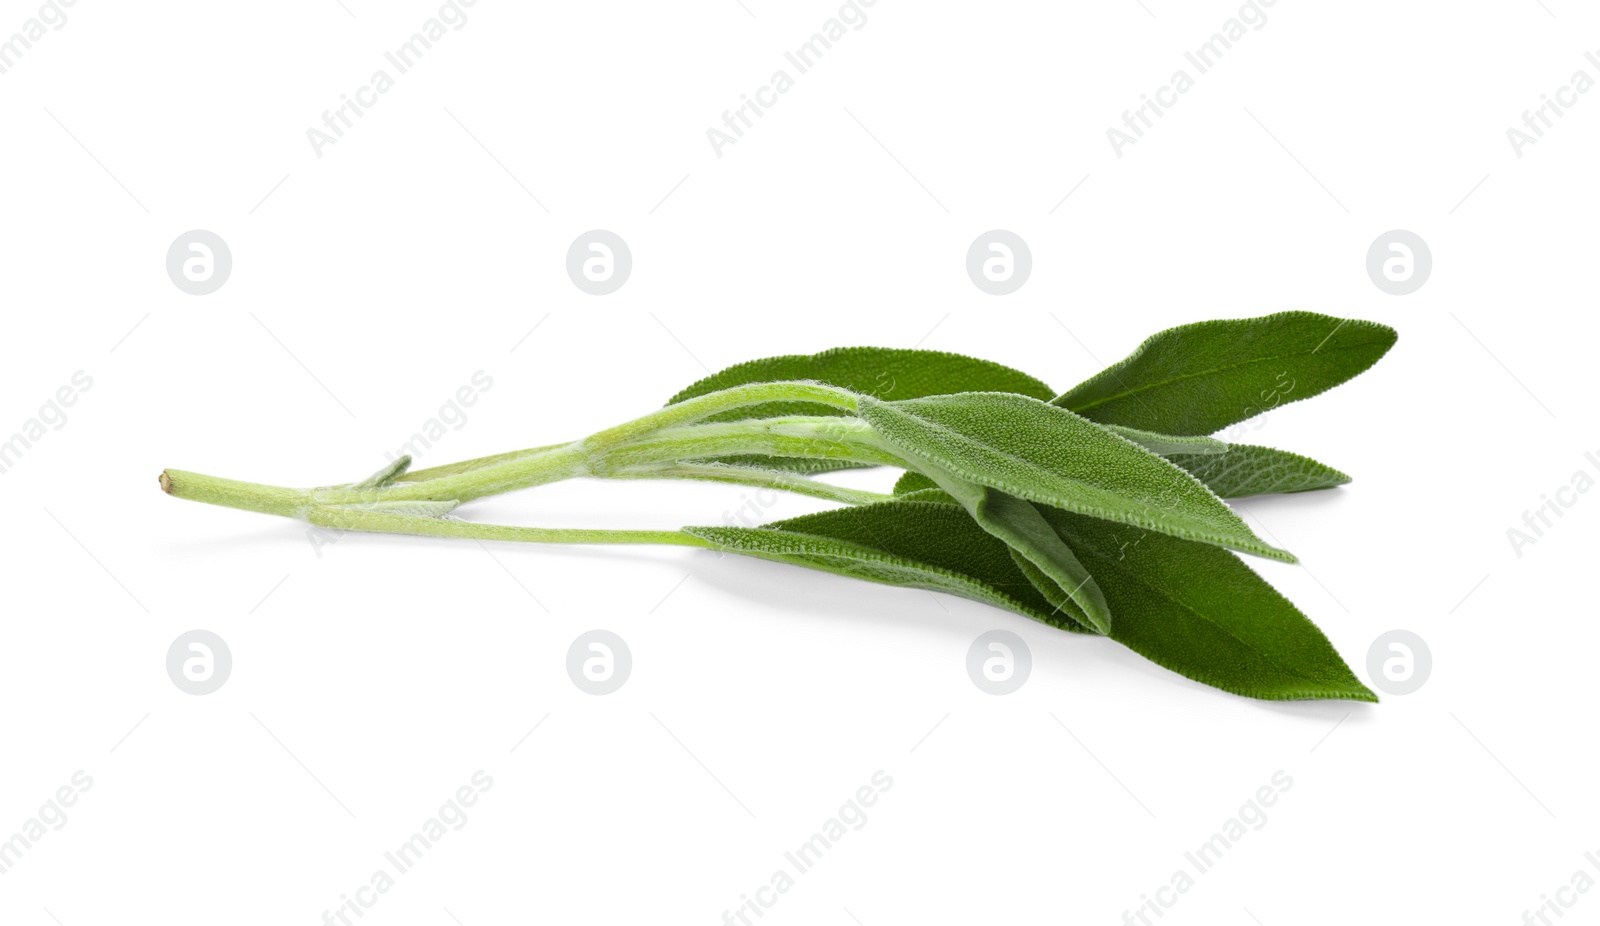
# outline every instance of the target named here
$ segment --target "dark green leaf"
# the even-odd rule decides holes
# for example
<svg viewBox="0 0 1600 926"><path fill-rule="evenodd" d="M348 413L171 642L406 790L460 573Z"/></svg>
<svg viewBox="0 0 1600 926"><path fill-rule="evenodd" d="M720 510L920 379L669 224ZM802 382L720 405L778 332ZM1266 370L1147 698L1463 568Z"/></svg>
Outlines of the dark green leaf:
<svg viewBox="0 0 1600 926"><path fill-rule="evenodd" d="M1351 379L1377 362L1396 341L1396 331L1384 325L1305 312L1287 312L1257 318L1209 321L1175 327L1151 336L1129 356L1055 399L1053 404L1074 410L1092 420L1181 436L1206 435L1274 408L1318 394Z"/></svg>
<svg viewBox="0 0 1600 926"><path fill-rule="evenodd" d="M1197 681L1241 695L1272 700L1327 698L1374 701L1378 698L1359 681L1319 629L1236 556L1220 548L1141 531L1055 509L1042 511L1096 578L1116 618L1110 636L1164 667Z"/></svg>
<svg viewBox="0 0 1600 926"><path fill-rule="evenodd" d="M1094 575L1116 617L1109 636L1164 667L1195 680L1242 696L1272 700L1328 698L1375 701L1317 628L1233 554L1220 549L1041 506L1040 512ZM1056 605L1038 591L1025 572L1046 588L1055 583L980 527L956 501L939 489L922 489L902 500L809 515L762 528L690 528L685 530L731 551L888 584L949 592L1011 610L1069 630L1084 632L1072 602Z"/></svg>
<svg viewBox="0 0 1600 926"><path fill-rule="evenodd" d="M941 473L1031 501L1191 539L1292 562L1293 556L1258 539L1238 516L1190 473L1066 410L1016 394L970 393L891 402L862 397L858 414L891 447L948 490Z"/></svg>

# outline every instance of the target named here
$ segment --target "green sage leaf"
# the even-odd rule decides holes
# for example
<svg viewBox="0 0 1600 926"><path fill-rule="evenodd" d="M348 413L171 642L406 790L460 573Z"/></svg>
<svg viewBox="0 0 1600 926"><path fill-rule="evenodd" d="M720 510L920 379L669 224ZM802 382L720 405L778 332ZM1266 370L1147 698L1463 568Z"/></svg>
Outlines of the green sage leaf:
<svg viewBox="0 0 1600 926"><path fill-rule="evenodd" d="M1023 372L990 361L939 351L869 347L844 347L807 355L783 355L739 363L694 383L668 400L669 405L719 390L749 383L791 380L812 380L887 399L906 399L951 392L982 391L1015 392L1048 401L1055 393L1047 384ZM812 473L857 468L859 464L781 457L745 455L718 458L728 464L776 468L791 472ZM706 419L716 421L801 415L840 415L841 410L811 403L785 402L749 407Z"/></svg>
<svg viewBox="0 0 1600 926"><path fill-rule="evenodd" d="M1180 436L1206 435L1274 408L1312 396L1347 381L1375 364L1397 340L1396 332L1386 325L1307 312L1287 312L1256 318L1207 321L1170 328L1147 339L1132 354L1052 401L1093 420Z"/></svg>
<svg viewBox="0 0 1600 926"><path fill-rule="evenodd" d="M1226 454L1218 455L1171 454L1168 459L1190 472L1221 498L1236 498L1262 494L1291 493L1328 488L1349 483L1351 476L1310 458L1289 452L1255 445L1231 444Z"/></svg>
<svg viewBox="0 0 1600 926"><path fill-rule="evenodd" d="M1212 546L1127 528L1105 521L1046 507L1042 513L1095 576L1116 618L1110 636L1152 661L1189 678L1234 693L1270 701L1323 698L1374 701L1378 698L1356 677L1325 636L1307 617L1231 552Z"/></svg>
<svg viewBox="0 0 1600 926"><path fill-rule="evenodd" d="M964 509L946 497L936 501L897 501L826 511L755 528L725 527L688 527L683 532L714 543L724 550L886 584L946 592L1000 607L1053 625L1081 629L1073 617L1055 608L1018 570L1006 545L980 528Z"/></svg>
<svg viewBox="0 0 1600 926"><path fill-rule="evenodd" d="M903 496L908 494L930 490L939 490L937 484L930 478L920 472L913 470L907 470L899 477L893 487L892 493L897 496Z"/></svg>
<svg viewBox="0 0 1600 926"><path fill-rule="evenodd" d="M1255 445L1231 444L1225 454L1169 454L1167 460L1188 471L1221 498L1238 498L1262 494L1284 494L1328 488L1350 483L1351 477L1340 471L1307 457L1289 452ZM905 471L891 489L894 495L901 496L938 488L933 480L918 471Z"/></svg>
<svg viewBox="0 0 1600 926"><path fill-rule="evenodd" d="M1093 578L1033 503L991 488L937 473L933 477L949 495L961 503L982 529L1004 542L1011 550L1019 566L1027 565L1024 572L1034 586L1057 608L1065 608L1068 600L1076 607L1067 612L1084 621L1090 629L1103 635L1111 630L1113 618L1103 594Z"/></svg>
<svg viewBox="0 0 1600 926"><path fill-rule="evenodd" d="M1037 510L1094 575L1115 615L1109 636L1168 669L1199 682L1243 696L1271 700L1326 698L1375 701L1377 697L1356 678L1323 634L1307 618L1233 554L1225 550L1037 505ZM809 515L760 528L686 527L685 532L710 541L725 550L887 584L947 592L991 604L1074 632L1086 632L1071 600L1053 604L1027 577L1030 569L1042 588L1055 585L1035 566L987 532L949 495L936 488L917 490L906 499Z"/></svg>
<svg viewBox="0 0 1600 926"><path fill-rule="evenodd" d="M346 488L357 489L364 489L381 488L389 486L406 473L412 462L412 457L408 454L399 457L361 481L349 484Z"/></svg>
<svg viewBox="0 0 1600 926"><path fill-rule="evenodd" d="M1218 455L1227 453L1230 445L1216 438L1200 436L1176 436L1116 425L1101 424L1104 429L1125 438L1158 455L1169 457L1175 454L1198 455Z"/></svg>
<svg viewBox="0 0 1600 926"><path fill-rule="evenodd" d="M1359 681L1318 628L1235 555L1219 548L1129 528L1039 505L1037 509L1091 571L1116 617L1109 636L1162 666L1197 681L1238 695L1271 700L1328 698L1373 701L1378 698ZM1049 601L1054 582L1013 550L1015 564ZM954 508L958 503L939 489L914 489L905 500ZM1076 607L1071 601L1057 605L1070 616Z"/></svg>
<svg viewBox="0 0 1600 926"><path fill-rule="evenodd" d="M931 480L946 497L961 504L983 530L1004 542L1010 549L1013 558L1031 584L1053 605L1083 623L1086 628L1101 634L1109 633L1112 617L1104 597L1092 577L1044 518L1034 504L988 487L965 481L939 469L930 469Z"/></svg>
<svg viewBox="0 0 1600 926"><path fill-rule="evenodd" d="M938 351L868 347L833 348L816 354L775 356L738 364L695 382L668 400L668 405L743 384L792 380L812 380L887 400L909 399L954 392L1013 392L1048 401L1055 394L1049 386L1030 375L991 361ZM783 402L745 408L707 419L711 421L802 415L838 415L839 409L803 402Z"/></svg>
<svg viewBox="0 0 1600 926"><path fill-rule="evenodd" d="M1011 549L1011 555L1015 564L1023 575L1047 601L1051 602L1060 612L1069 616L1081 625L1081 632L1093 633L1089 626L1089 619L1075 600L1071 598L1056 580L1042 570L1016 549Z"/></svg>
<svg viewBox="0 0 1600 926"><path fill-rule="evenodd" d="M1258 539L1232 510L1190 473L1064 409L1016 394L970 393L888 402L863 396L858 413L887 445L938 480L938 471L1027 500L1189 539L1291 562L1295 557Z"/></svg>

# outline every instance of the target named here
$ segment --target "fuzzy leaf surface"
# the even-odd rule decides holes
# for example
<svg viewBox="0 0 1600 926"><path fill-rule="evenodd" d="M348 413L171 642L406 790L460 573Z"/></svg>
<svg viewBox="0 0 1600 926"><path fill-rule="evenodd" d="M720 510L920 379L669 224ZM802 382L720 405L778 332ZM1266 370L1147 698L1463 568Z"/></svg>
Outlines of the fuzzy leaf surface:
<svg viewBox="0 0 1600 926"><path fill-rule="evenodd" d="M1055 394L1048 385L1025 373L994 362L941 351L868 347L843 347L807 355L784 355L743 362L697 381L668 400L668 405L727 388L751 383L793 380L812 380L882 398L905 399L948 392L981 391L1015 392L1046 400ZM862 464L775 456L742 455L718 458L731 465L766 467L805 474L860 468ZM748 407L706 419L711 422L796 415L841 415L840 409L806 402L782 402Z"/></svg>
<svg viewBox="0 0 1600 926"><path fill-rule="evenodd" d="M909 350L896 347L835 347L820 353L794 353L745 361L700 380L668 400L667 405L750 382L774 382L805 378L880 398L916 398L946 392L1017 392L1047 401L1055 391L1028 374L993 361L934 350ZM801 473L820 473L862 468L861 464L794 457L741 455L717 458L721 462ZM750 417L780 417L795 414L844 414L839 409L802 401L776 401L710 417L705 421L736 421Z"/></svg>
<svg viewBox="0 0 1600 926"><path fill-rule="evenodd" d="M775 356L741 363L699 380L668 400L668 405L742 384L809 379L889 401L956 392L1013 392L1048 401L1055 394L1049 386L1028 374L990 361L939 351L866 347L833 348L816 354ZM838 409L806 402L784 402L748 407L707 419L713 421L800 415L843 414Z"/></svg>
<svg viewBox="0 0 1600 926"><path fill-rule="evenodd" d="M1171 454L1167 459L1190 472L1222 498L1236 498L1262 494L1291 493L1328 488L1349 483L1352 477L1310 458L1289 452L1255 445L1231 444L1226 454L1218 455Z"/></svg>
<svg viewBox="0 0 1600 926"><path fill-rule="evenodd" d="M755 528L723 527L689 527L684 532L717 544L725 550L886 584L945 592L997 606L1053 625L1078 627L1074 619L1056 610L1017 569L1006 544L984 531L960 506L945 497L938 501L895 501L822 512Z"/></svg>
<svg viewBox="0 0 1600 926"><path fill-rule="evenodd" d="M1110 636L1152 661L1196 681L1248 697L1271 700L1334 699L1377 701L1377 697L1356 677L1325 636L1307 617L1232 553L1217 547L1141 531L1055 509L1043 509L1043 514L1096 577L1116 617Z"/></svg>
<svg viewBox="0 0 1600 926"><path fill-rule="evenodd" d="M1102 427L1156 454L1169 457L1179 453L1191 455L1213 455L1226 453L1230 445L1223 441L1212 437L1198 436L1180 436L1165 434L1117 425L1102 424Z"/></svg>
<svg viewBox="0 0 1600 926"><path fill-rule="evenodd" d="M937 484L930 478L920 472L908 470L899 477L893 487L892 492L896 497L929 490L938 490Z"/></svg>
<svg viewBox="0 0 1600 926"><path fill-rule="evenodd" d="M1053 509L1038 509L1096 578L1117 616L1109 636L1177 674L1232 693L1267 700L1323 699L1378 700L1354 675L1318 628L1229 551ZM924 488L902 500L805 516L761 528L689 528L685 531L713 542L730 551L888 584L948 592L1001 607L1076 632L1084 632L1070 601L1058 608L1029 581L1030 563L980 527L961 505L941 490ZM1053 584L1034 567L1035 580Z"/></svg>
<svg viewBox="0 0 1600 926"><path fill-rule="evenodd" d="M1221 498L1238 498L1262 494L1283 494L1328 488L1349 483L1352 478L1338 470L1298 454L1257 445L1231 444L1226 454L1170 454L1167 459L1191 473ZM902 474L894 485L892 493L898 497L938 487L934 481L920 472L908 471Z"/></svg>
<svg viewBox="0 0 1600 926"><path fill-rule="evenodd" d="M1217 547L1185 541L1041 506L1039 510L1095 577L1116 617L1109 636L1163 667L1202 683L1243 696L1271 700L1318 699L1378 700L1353 673L1316 626L1235 555ZM956 508L958 502L936 487L910 491L906 499ZM1014 553L1019 570L1042 590L1054 584L1024 558ZM1061 611L1070 614L1075 606L1069 601Z"/></svg>
<svg viewBox="0 0 1600 926"><path fill-rule="evenodd" d="M1069 626L1065 628L1078 632L1099 634L1100 632L1091 628L1088 617L1076 601L1069 596L1060 584L1016 549L1011 549L1011 555L1015 564L1024 577L1061 613L1073 619L1077 626ZM1100 635L1114 636L1108 632Z"/></svg>
<svg viewBox="0 0 1600 926"><path fill-rule="evenodd" d="M1130 355L1052 401L1095 421L1181 436L1206 435L1287 403L1308 398L1349 380L1377 362L1397 340L1395 329L1380 324L1307 312L1286 312L1257 318L1208 321L1174 327L1151 336Z"/></svg>
<svg viewBox="0 0 1600 926"><path fill-rule="evenodd" d="M1260 540L1233 511L1189 472L1067 410L1022 395L968 392L889 403L863 396L858 413L888 446L926 471L936 470L1022 499L1176 536L1291 562L1295 557Z"/></svg>
<svg viewBox="0 0 1600 926"><path fill-rule="evenodd" d="M1087 629L1104 635L1110 631L1113 618L1104 596L1093 578L1032 502L937 471L931 474L945 492L961 504L983 530L1004 542L1030 582L1055 607L1083 622Z"/></svg>

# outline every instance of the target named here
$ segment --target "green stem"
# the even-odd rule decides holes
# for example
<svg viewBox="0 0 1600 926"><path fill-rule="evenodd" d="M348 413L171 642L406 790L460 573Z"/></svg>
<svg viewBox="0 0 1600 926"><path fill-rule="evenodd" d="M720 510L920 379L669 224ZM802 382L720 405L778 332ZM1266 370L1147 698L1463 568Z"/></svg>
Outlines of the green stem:
<svg viewBox="0 0 1600 926"><path fill-rule="evenodd" d="M854 504L880 500L888 496L818 483L785 473L700 462L701 458L753 454L905 466L905 462L882 446L866 423L847 416L791 417L696 424L723 412L777 402L808 402L854 412L858 398L852 392L815 383L798 381L739 386L691 399L573 443L518 451L420 470L381 486L347 485L295 490L170 469L161 475L161 488L175 497L295 518L338 529L550 543L657 543L706 547L703 541L675 531L620 531L536 528L479 524L434 516L420 502L462 503L473 499L585 475L622 478L702 478L788 490Z"/></svg>
<svg viewBox="0 0 1600 926"><path fill-rule="evenodd" d="M335 488L320 490L318 501L330 504L340 504L386 500L406 501L425 500L455 500L460 502L589 474L590 455L583 441L521 454L512 454L503 462L488 464L419 482L399 482L379 490L358 490Z"/></svg>
<svg viewBox="0 0 1600 926"><path fill-rule="evenodd" d="M731 410L776 402L790 403L807 402L834 407L847 412L855 412L858 397L846 390L807 381L782 381L734 387L671 405L644 417L593 435L584 442L591 450L602 450L636 440L653 432L696 422ZM493 465L529 458L568 445L556 444L482 457L409 472L399 479L397 483L417 483L477 470Z"/></svg>
<svg viewBox="0 0 1600 926"><path fill-rule="evenodd" d="M333 529L500 541L571 544L639 544L672 545L711 548L716 544L678 531L620 530L546 528L485 524L444 518L420 517L357 509L314 506L307 513L306 519L312 524Z"/></svg>
<svg viewBox="0 0 1600 926"><path fill-rule="evenodd" d="M160 475L162 489L175 497L304 520L312 524L333 529L506 541L573 544L657 544L702 547L714 546L707 541L676 531L566 529L507 526L409 515L324 504L313 498L319 490L290 489L168 469Z"/></svg>
<svg viewBox="0 0 1600 926"><path fill-rule="evenodd" d="M711 393L667 406L654 413L595 434L583 441L590 449L601 452L636 441L652 433L698 422L719 414L741 408L776 402L805 402L829 406L851 413L857 410L858 396L847 390L808 381L782 381L743 385Z"/></svg>
<svg viewBox="0 0 1600 926"><path fill-rule="evenodd" d="M619 428L571 444L509 456L504 462L491 463L418 482L400 482L380 490L332 488L320 491L316 500L329 505L376 501L468 500L585 475L605 476L619 470L657 464L743 454L772 455L906 467L907 463L878 444L870 427L856 419L840 417L791 417L644 429L629 443L615 444Z"/></svg>
<svg viewBox="0 0 1600 926"><path fill-rule="evenodd" d="M795 417L697 425L664 430L609 453L604 461L615 468L750 454L908 467L908 463L882 446L869 426L857 419L830 417Z"/></svg>
<svg viewBox="0 0 1600 926"><path fill-rule="evenodd" d="M709 481L771 489L854 505L862 505L893 500L893 495L839 486L780 471L709 462L705 463L685 463L662 466L644 466L607 473L607 478L630 479L684 479Z"/></svg>
<svg viewBox="0 0 1600 926"><path fill-rule="evenodd" d="M397 479L397 483L414 483L475 470L491 465L531 456L563 447L566 444L555 444L503 453L407 472Z"/></svg>
<svg viewBox="0 0 1600 926"><path fill-rule="evenodd" d="M160 486L166 493L175 497L217 505L301 519L311 506L312 490L286 488L239 481L168 468L159 477Z"/></svg>

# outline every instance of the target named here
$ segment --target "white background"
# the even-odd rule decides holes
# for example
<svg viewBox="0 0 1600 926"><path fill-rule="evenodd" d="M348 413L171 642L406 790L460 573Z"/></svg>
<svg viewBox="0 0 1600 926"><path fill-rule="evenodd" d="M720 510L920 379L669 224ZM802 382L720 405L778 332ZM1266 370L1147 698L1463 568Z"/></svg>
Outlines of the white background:
<svg viewBox="0 0 1600 926"><path fill-rule="evenodd" d="M1588 493L1519 558L1505 534L1600 452L1593 402L1598 93L1588 93L1519 159L1505 133L1600 50L1600 16L1570 0L1463 6L1282 1L1120 159L1105 136L1239 8L1231 3L945 4L882 0L740 141L716 157L705 135L838 9L836 3L524 4L484 0L320 159L305 136L439 8L431 2L304 0L251 8L183 0L154 5L82 0L0 78L4 320L0 431L9 436L80 369L94 385L0 480L5 512L0 839L17 830L80 768L94 785L0 880L0 923L319 923L480 768L494 786L359 922L475 926L527 921L719 923L880 768L894 786L761 923L1121 922L1280 769L1294 786L1160 921L1166 923L1520 922L1600 850L1593 770L1594 561L1600 494ZM171 500L155 484L163 466L287 485L324 485L365 476L480 369L494 385L419 466L567 439L643 414L710 369L769 354L865 344L956 350L1008 363L1065 389L1168 325L1296 308L1380 320L1401 332L1390 356L1350 385L1251 423L1250 440L1313 455L1356 476L1343 490L1240 504L1256 531L1300 554L1303 566L1251 563L1317 622L1360 675L1378 634L1406 627L1429 641L1436 666L1420 692L1374 705L1258 703L1186 682L1108 641L1066 634L972 602L685 549L553 548L354 535L315 551L302 524ZM568 483L471 505L466 517L544 525L661 527L720 522L744 492L726 487ZM1034 274L1013 296L985 296L964 273L966 246L989 228L1012 229L1031 244ZM584 295L564 273L567 244L592 227L614 230L632 246L634 274L613 296ZM972 638L995 627L1020 633L1033 651L1033 678L1013 696L982 694L963 669ZM1363 268L1369 243L1392 227L1418 232L1433 248L1433 277L1409 297L1380 293ZM597 626L628 640L634 674L616 695L589 697L565 676L567 645ZM168 244L200 227L232 246L233 276L212 296L180 293L164 272ZM167 679L168 644L197 627L228 641L234 673L216 694L191 697ZM36 2L3 2L0 38L36 14ZM1600 893L1568 894L1584 922L1600 914ZM764 513L774 518L820 507L788 497Z"/></svg>

